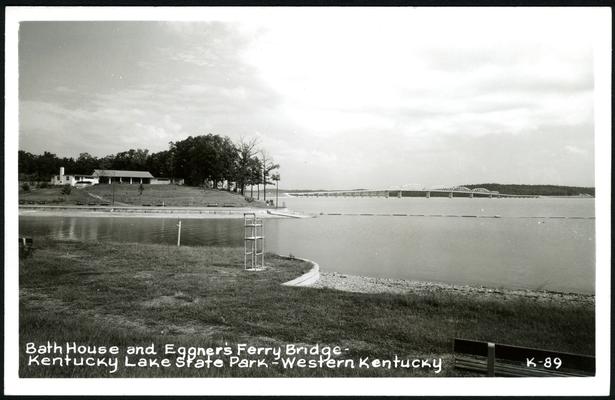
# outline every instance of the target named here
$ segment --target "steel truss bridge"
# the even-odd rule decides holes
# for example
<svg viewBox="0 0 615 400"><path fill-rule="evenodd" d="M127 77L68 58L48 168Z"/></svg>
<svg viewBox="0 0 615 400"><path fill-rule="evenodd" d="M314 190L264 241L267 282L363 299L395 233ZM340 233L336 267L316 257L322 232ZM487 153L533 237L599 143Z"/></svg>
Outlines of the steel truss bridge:
<svg viewBox="0 0 615 400"><path fill-rule="evenodd" d="M447 187L445 186L437 186L427 189L414 190L400 189L370 189L348 190L321 191L288 193L289 196L300 197L399 197L424 197L428 198L433 197L447 197L451 198L458 197L467 197L472 198L476 197L499 198L537 198L537 195L521 195L503 194L496 191L491 191L485 188L478 188L472 189L462 186Z"/></svg>

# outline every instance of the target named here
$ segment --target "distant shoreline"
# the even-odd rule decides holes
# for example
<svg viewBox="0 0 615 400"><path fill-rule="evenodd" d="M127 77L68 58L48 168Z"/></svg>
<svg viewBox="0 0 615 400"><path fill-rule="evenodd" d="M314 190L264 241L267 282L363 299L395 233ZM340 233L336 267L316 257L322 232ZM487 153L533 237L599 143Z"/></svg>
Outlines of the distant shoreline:
<svg viewBox="0 0 615 400"><path fill-rule="evenodd" d="M595 197L595 187L589 186L574 186L542 184L512 184L490 183L480 183L478 184L472 184L454 185L449 187L413 185L406 185L386 188L370 189L366 188L344 189L279 189L279 193L291 194L300 193L314 193L319 192L323 193L346 192L373 192L377 191L382 192L388 192L392 194L398 192L416 192L441 191L446 192L452 190L460 189L459 194L465 192L474 191L476 195L484 196L485 193L502 194L508 196L534 197L538 196L553 197Z"/></svg>

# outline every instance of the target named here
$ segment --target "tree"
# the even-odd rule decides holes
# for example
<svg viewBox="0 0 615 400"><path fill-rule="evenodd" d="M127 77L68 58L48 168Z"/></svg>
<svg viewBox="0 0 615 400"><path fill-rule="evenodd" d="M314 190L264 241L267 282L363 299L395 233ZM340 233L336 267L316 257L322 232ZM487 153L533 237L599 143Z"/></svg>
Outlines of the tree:
<svg viewBox="0 0 615 400"><path fill-rule="evenodd" d="M271 171L280 167L263 151L256 151L257 139L242 140L236 145L229 137L211 134L190 136L183 140L169 143L169 150L150 154L148 149L131 149L99 158L93 156L88 153L81 153L77 159L69 158L59 158L54 154L47 152L41 155L34 155L24 151L19 151L19 169L20 179L49 180L63 165L67 174L91 174L93 170L146 170L159 177L183 178L186 184L218 187L220 183L227 181L227 190L240 191L245 196L245 186L250 184L250 196L254 195L252 186L256 185L260 195L260 184L266 185L272 183L268 181ZM111 177L101 177L100 183L112 183Z"/></svg>
<svg viewBox="0 0 615 400"><path fill-rule="evenodd" d="M18 173L24 177L24 180L33 178L33 175L37 172L36 161L36 156L26 151L20 150L18 153Z"/></svg>
<svg viewBox="0 0 615 400"><path fill-rule="evenodd" d="M237 153L237 148L230 138L216 135L214 138L214 143L216 151L215 174L218 181L227 181L227 191L230 191L232 183L237 181L237 171L236 167L238 154Z"/></svg>
<svg viewBox="0 0 615 400"><path fill-rule="evenodd" d="M119 170L145 170L147 167L147 163L149 150L137 149L131 149L127 151L120 152L113 156L111 168Z"/></svg>
<svg viewBox="0 0 615 400"><path fill-rule="evenodd" d="M254 138L249 140L245 140L241 138L237 147L236 170L236 181L243 197L246 185L253 181L252 177L253 173L252 169L254 166L254 158L256 151L257 139Z"/></svg>
<svg viewBox="0 0 615 400"><path fill-rule="evenodd" d="M268 177L271 171L279 168L279 164L274 164L272 160L267 153L263 150L261 150L262 160L263 158L262 165L262 172L263 194L263 198L266 203L266 185L272 183L268 181Z"/></svg>
<svg viewBox="0 0 615 400"><path fill-rule="evenodd" d="M174 152L173 145L171 141L170 145L170 149L156 153L150 154L147 159L146 164L146 169L153 175L157 177L161 177L174 178L173 160Z"/></svg>
<svg viewBox="0 0 615 400"><path fill-rule="evenodd" d="M57 173L62 165L60 159L56 155L49 152L45 151L43 155L36 157L36 175L38 180L49 181L53 175Z"/></svg>
<svg viewBox="0 0 615 400"><path fill-rule="evenodd" d="M113 155L108 155L98 160L98 169L102 170L104 173L104 170L112 169L112 168L114 157ZM112 183L112 181L111 177L108 177L104 179L106 179L107 183ZM100 183L103 183L103 177L100 178Z"/></svg>
<svg viewBox="0 0 615 400"><path fill-rule="evenodd" d="M86 153L80 153L75 163L75 173L82 174L91 174L94 170L98 168L99 164L99 160L95 157L91 156L89 153L85 152Z"/></svg>
<svg viewBox="0 0 615 400"><path fill-rule="evenodd" d="M262 167L261 162L257 157L254 157L249 160L247 184L251 185L250 186L250 197L253 198L253 186L257 184L257 192L259 187L258 186L261 182L262 175L261 174Z"/></svg>
<svg viewBox="0 0 615 400"><path fill-rule="evenodd" d="M228 137L222 137L218 135L209 134L193 137L189 137L185 140L173 143L173 161L175 173L184 178L187 184L194 185L208 185L211 181L214 186L225 180L229 182L233 179L234 175L233 171L237 153L236 147Z"/></svg>
<svg viewBox="0 0 615 400"><path fill-rule="evenodd" d="M204 141L197 138L190 136L184 140L172 143L172 147L174 155L173 161L174 165L174 169L178 175L183 177L187 184L197 186L204 183L205 178L208 167L208 153Z"/></svg>
<svg viewBox="0 0 615 400"><path fill-rule="evenodd" d="M113 169L113 164L114 156L112 155L108 155L104 157L103 157L98 160L98 169L102 169L104 170L109 169Z"/></svg>

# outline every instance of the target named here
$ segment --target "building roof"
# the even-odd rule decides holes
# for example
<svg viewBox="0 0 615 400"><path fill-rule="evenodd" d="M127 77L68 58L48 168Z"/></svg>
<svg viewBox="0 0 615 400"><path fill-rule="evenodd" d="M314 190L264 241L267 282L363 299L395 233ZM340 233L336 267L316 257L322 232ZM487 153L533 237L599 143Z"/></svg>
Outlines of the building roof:
<svg viewBox="0 0 615 400"><path fill-rule="evenodd" d="M100 177L111 177L134 178L153 178L150 172L146 171L134 171L112 170L107 170L95 169L92 175Z"/></svg>

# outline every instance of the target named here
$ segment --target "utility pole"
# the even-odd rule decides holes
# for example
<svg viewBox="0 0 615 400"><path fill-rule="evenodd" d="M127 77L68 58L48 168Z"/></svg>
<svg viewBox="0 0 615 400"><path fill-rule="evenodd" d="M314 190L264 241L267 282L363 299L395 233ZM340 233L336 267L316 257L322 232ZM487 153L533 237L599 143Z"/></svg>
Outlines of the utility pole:
<svg viewBox="0 0 615 400"><path fill-rule="evenodd" d="M267 203L266 196L266 192L267 178L266 173L267 175L266 166L266 159L264 155L263 156L263 198L265 203Z"/></svg>
<svg viewBox="0 0 615 400"><path fill-rule="evenodd" d="M278 173L272 175L272 181L273 179L276 183L276 200L275 207L277 210L278 206L278 198L279 186L280 174Z"/></svg>

